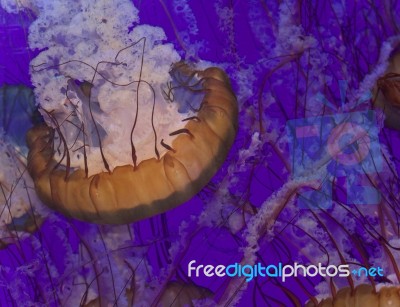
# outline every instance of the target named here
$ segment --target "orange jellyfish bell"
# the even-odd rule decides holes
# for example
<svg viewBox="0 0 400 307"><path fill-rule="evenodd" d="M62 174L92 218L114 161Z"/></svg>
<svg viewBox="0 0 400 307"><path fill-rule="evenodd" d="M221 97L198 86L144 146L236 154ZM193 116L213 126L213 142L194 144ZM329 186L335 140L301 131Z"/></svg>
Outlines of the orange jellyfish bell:
<svg viewBox="0 0 400 307"><path fill-rule="evenodd" d="M29 149L28 162L28 170L34 181L36 190L41 200L50 207L68 216L90 222L106 224L120 224L133 222L159 214L177 206L188 200L201 190L209 181L219 168L225 159L236 135L238 119L238 108L236 99L227 76L221 69L213 67L200 71L193 69L186 64L180 62L172 66L171 74L179 75L177 88L187 88L191 91L201 91L204 95L195 115L185 119L182 123L182 128L169 133L177 136L170 145L160 142L168 150L158 157L146 159L137 164L118 166L109 171L103 171L87 176L87 170L79 168L62 167L55 157L55 134L63 138L58 128L52 128L42 124L31 129L26 136ZM195 77L197 81L194 87L189 84Z"/></svg>
<svg viewBox="0 0 400 307"><path fill-rule="evenodd" d="M400 46L398 46L393 53L389 60L389 64L385 74L378 79L376 88L375 89L375 94L374 107L377 108L382 109L385 115L385 125L390 128L400 130Z"/></svg>

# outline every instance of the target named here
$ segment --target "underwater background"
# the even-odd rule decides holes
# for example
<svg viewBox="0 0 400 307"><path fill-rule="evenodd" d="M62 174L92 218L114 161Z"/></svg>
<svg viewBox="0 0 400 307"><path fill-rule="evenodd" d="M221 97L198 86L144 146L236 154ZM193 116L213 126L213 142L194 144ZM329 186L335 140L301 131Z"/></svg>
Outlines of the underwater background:
<svg viewBox="0 0 400 307"><path fill-rule="evenodd" d="M224 69L230 78L239 103L239 131L232 149L222 168L205 188L188 202L163 214L130 225L112 226L91 224L68 218L45 207L35 195L32 181L25 169L27 152L24 136L28 128L41 120L36 111L28 63L42 50L30 50L28 43L29 26L35 19L35 13L29 10L16 11L0 9L0 115L3 132L0 141L0 201L0 306L130 306L179 306L191 303L197 306L300 306L332 295L341 288L369 284L378 289L381 284L399 285L400 279L400 220L399 173L400 131L384 126L384 113L372 107L378 78L384 75L390 58L399 49L400 3L396 1L257 1L147 0L133 2L139 13L139 23L161 27L182 58L193 63L204 60ZM193 260L202 265L258 264L349 264L351 268L383 267L384 276L314 277L292 276L285 281L277 277L256 277L247 282L245 277L188 277L188 263ZM330 135L343 121L350 121L368 133L368 144L363 162L346 164L326 154L334 141ZM350 137L355 132L350 128L343 136Z"/></svg>

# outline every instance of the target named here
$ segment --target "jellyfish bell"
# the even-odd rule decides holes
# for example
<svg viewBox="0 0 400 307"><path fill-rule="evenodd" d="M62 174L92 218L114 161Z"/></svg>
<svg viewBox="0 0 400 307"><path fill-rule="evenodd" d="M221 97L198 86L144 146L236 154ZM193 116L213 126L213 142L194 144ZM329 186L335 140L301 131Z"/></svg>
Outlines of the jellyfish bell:
<svg viewBox="0 0 400 307"><path fill-rule="evenodd" d="M386 286L382 287L379 291L376 291L373 286L365 284L361 284L354 289L349 288L351 287L342 288L331 298L324 299L316 305L310 300L306 305L306 307L310 307L314 306L321 307L339 307L343 306L366 307L395 306L400 306L400 288L397 286Z"/></svg>
<svg viewBox="0 0 400 307"><path fill-rule="evenodd" d="M385 125L390 128L400 130L400 45L393 52L389 61L389 65L384 75L378 79L376 88L375 93L374 107L383 110L385 117Z"/></svg>
<svg viewBox="0 0 400 307"><path fill-rule="evenodd" d="M209 289L191 284L188 284L177 281L170 281L165 287L164 291L161 296L158 305L161 306L179 307L180 306L193 306L193 300L202 300L206 298L212 297L213 293Z"/></svg>
<svg viewBox="0 0 400 307"><path fill-rule="evenodd" d="M169 281L163 288L161 292L152 305L154 306L165 307L194 306L193 301L204 302L208 298L212 297L213 293L209 289L192 284L185 283L178 281ZM140 303L134 294L135 294L131 289L127 289L125 294L128 304L127 306L135 306ZM98 297L83 305L85 307L95 307L100 306L101 299Z"/></svg>
<svg viewBox="0 0 400 307"><path fill-rule="evenodd" d="M162 156L158 150L158 144L154 143L156 156L142 160L139 164L135 159L129 164L117 166L111 169L101 144L101 137L98 141L104 166L107 170L89 175L87 163L84 168L74 168L70 166L69 146L57 120L48 110L48 116L56 123L54 128L44 125L38 125L28 132L27 141L29 148L28 169L35 183L36 191L44 203L68 216L91 222L116 224L134 222L164 212L190 199L205 186L222 164L234 139L236 133L238 112L236 99L226 75L221 69L213 67L200 71L195 70L188 65L181 62L172 66L171 73L175 83L166 94L170 97L176 88L197 92L203 92L204 95L195 115L182 119L181 128L169 132L168 136L176 136L169 145L162 138L160 143L165 150ZM55 157L57 138L62 140L64 148L60 153L67 162L63 167ZM86 142L82 147L85 162L87 159ZM133 145L129 154L136 156L136 150ZM119 128L131 130L132 123L127 127ZM125 142L130 143L129 137ZM132 144L136 139L132 138Z"/></svg>

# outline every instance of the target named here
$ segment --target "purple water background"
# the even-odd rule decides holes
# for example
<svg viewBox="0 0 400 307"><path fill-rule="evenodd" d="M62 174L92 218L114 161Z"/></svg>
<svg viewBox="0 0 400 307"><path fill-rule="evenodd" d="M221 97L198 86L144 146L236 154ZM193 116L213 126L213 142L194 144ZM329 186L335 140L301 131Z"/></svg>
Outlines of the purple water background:
<svg viewBox="0 0 400 307"><path fill-rule="evenodd" d="M140 23L161 27L184 59L195 62L200 58L225 68L239 99L240 121L237 139L225 164L209 185L190 201L164 214L121 228L110 226L98 226L69 219L57 214L45 220L39 230L8 245L0 251L2 283L0 290L0 306L17 306L23 300L39 305L58 305L69 287L74 291L70 278L77 272L85 276L96 267L106 270L99 278L104 297L117 297L123 286L119 280L120 270L129 270L130 266L121 269L118 259L145 259L141 268L137 269L137 284L161 286L148 292L159 296L168 280L177 280L187 284L192 283L209 289L215 294L214 301L224 304L236 303L240 306L272 306L302 304L311 297L319 294L319 278L293 278L283 284L279 279L255 278L244 290L231 291L232 282L231 278L187 278L187 264L191 259L203 264L229 264L242 261L252 249L249 242L250 223L258 224L249 217L257 214L265 201L290 180L290 153L285 129L287 121L292 119L333 114L332 110L315 102L315 94L320 93L339 109L341 104L338 80L346 80L348 85L347 102L355 99L358 88L373 89L362 84L366 76L372 75L381 62L385 51L384 43L400 33L400 4L396 1L358 1L345 4L328 1L303 2L247 1L133 1L140 13ZM263 227L259 228L261 237L256 238L259 248L252 253L256 261L264 264L291 263L295 260L313 264L312 256L306 259L300 251L303 245L310 244L319 249L317 231L325 232L328 252L333 257L331 263L338 264L333 256L339 251L364 264L360 251L374 265L377 258L376 249L382 249L377 240L367 238L361 224L365 223L354 216L341 220L331 212L332 219L319 215L320 223L311 232L299 217L306 211L297 211L295 197L287 205L280 216L267 222L269 228L277 220L276 230L268 231ZM29 50L26 39L32 15L27 13L13 15L0 12L0 84L30 84L29 61L39 51ZM393 166L399 171L398 155L400 146L399 132L384 128L380 134L380 140L393 158ZM220 205L211 219L215 222L208 225L193 221L192 216L198 216L213 204ZM398 217L397 196L389 195L383 176L378 184L382 192L394 206L394 221ZM95 254L89 264L79 262L83 244ZM120 243L116 251L100 242L115 234ZM346 178L339 178L333 196L338 202L346 197L340 188ZM356 224L351 230L343 231L335 220L339 221L347 229L345 223ZM119 234L130 230L134 235L132 240L123 239ZM397 269L385 257L388 275ZM379 220L370 216L370 224L378 226ZM237 219L238 230L234 231L232 216ZM391 183L398 187L398 177L389 179ZM349 286L348 281L338 281L338 286ZM164 268L173 268L166 274L162 273ZM356 110L364 110L370 108L365 105ZM177 246L178 252L172 252L172 247ZM124 307L122 299L116 303ZM187 222L186 228L181 226L183 221ZM151 273L145 274L146 269L151 268ZM14 290L6 286L7 280ZM75 261L81 265L70 265Z"/></svg>

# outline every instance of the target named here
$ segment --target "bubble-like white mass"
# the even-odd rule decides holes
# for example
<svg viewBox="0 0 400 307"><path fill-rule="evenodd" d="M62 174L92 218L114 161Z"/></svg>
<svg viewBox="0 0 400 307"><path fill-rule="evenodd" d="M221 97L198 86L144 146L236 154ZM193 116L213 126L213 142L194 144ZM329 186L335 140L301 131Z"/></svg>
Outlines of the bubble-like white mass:
<svg viewBox="0 0 400 307"><path fill-rule="evenodd" d="M38 17L29 28L29 47L44 50L31 63L31 73L37 100L41 108L41 112L49 126L59 129L56 138L56 159L66 161L64 148L68 147L72 167L84 167L85 155L90 175L105 170L100 148L111 168L121 165L132 164L132 151L131 138L136 151L137 162L157 156L155 146L158 142L157 150L161 156L167 149L159 145L162 138L166 144L173 142L170 133L182 127L182 121L188 114L179 113L177 105L164 99L163 92L170 80L169 71L172 63L179 61L180 57L172 45L163 43L166 39L164 31L160 28L147 25L134 25L139 22L138 11L130 1L79 1L71 3L64 1L33 1L31 5L32 10L38 13Z"/></svg>

